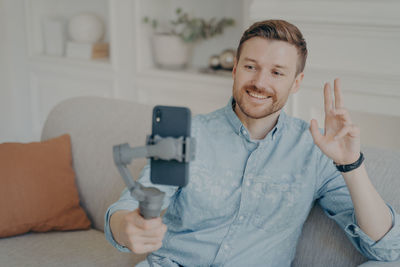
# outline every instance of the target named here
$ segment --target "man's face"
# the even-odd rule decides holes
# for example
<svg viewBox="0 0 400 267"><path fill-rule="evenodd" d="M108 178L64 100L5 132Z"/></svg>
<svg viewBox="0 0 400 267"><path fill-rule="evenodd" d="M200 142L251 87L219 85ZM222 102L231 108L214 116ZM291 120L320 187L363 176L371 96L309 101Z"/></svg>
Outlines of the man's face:
<svg viewBox="0 0 400 267"><path fill-rule="evenodd" d="M235 60L235 64L233 70L233 77L234 81L233 88L233 97L236 101L236 111L252 119L258 119L263 118L282 109L286 102L290 93L295 93L298 89L303 76L303 72L295 76L298 57L297 50L294 46L286 42L266 39L259 37L254 37L243 43L239 61Z"/></svg>

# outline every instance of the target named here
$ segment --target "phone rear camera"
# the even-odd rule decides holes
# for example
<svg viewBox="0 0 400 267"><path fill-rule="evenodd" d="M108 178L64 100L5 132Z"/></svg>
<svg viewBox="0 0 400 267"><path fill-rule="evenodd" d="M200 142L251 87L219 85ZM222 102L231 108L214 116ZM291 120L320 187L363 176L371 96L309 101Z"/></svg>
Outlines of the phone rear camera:
<svg viewBox="0 0 400 267"><path fill-rule="evenodd" d="M158 108L156 111L155 120L158 124L161 120L161 112Z"/></svg>

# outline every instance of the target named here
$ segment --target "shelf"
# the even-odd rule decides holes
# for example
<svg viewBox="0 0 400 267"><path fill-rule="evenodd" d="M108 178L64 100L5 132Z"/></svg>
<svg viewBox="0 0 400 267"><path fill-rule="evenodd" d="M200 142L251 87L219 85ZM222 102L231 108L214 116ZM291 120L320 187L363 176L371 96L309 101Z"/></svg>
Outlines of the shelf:
<svg viewBox="0 0 400 267"><path fill-rule="evenodd" d="M50 56L45 55L45 37L44 24L47 19L52 19L58 21L62 26L54 30L54 25L52 26L54 31L59 35L63 35L64 49L62 54L66 55L66 43L71 40L67 31L68 27L68 23L71 18L77 15L84 13L94 14L103 21L105 30L103 38L99 41L109 43L111 48L112 43L110 38L112 35L110 25L110 0L25 0L25 1L26 25L28 41L28 49L30 58L36 61L51 63L72 65L74 62L79 66L96 66L107 65L101 60L76 60L74 59ZM108 65L110 60L108 58Z"/></svg>
<svg viewBox="0 0 400 267"><path fill-rule="evenodd" d="M136 64L137 73L141 77L157 79L175 79L180 82L199 82L207 84L224 85L231 85L232 81L232 77L230 73L222 75L211 73L204 73L199 71L200 68L207 66L210 56L218 54L227 49L236 49L238 41L242 33L245 22L244 7L248 0L222 0L218 1L210 0L199 1L193 0L184 1L178 0L135 0L135 35L137 39L135 44ZM206 19L227 17L231 17L235 19L235 26L226 28L223 34L207 40L200 41L194 45L190 62L192 67L184 70L167 70L157 69L154 63L151 39L153 31L149 25L143 24L143 17L157 18L161 22L166 22L175 18L175 10L182 7L182 10L195 17L200 17Z"/></svg>
<svg viewBox="0 0 400 267"><path fill-rule="evenodd" d="M64 57L55 57L44 55L35 55L30 58L30 62L34 64L60 66L70 67L85 68L102 70L107 71L113 71L112 66L109 58L101 59L86 60L82 59L76 59Z"/></svg>
<svg viewBox="0 0 400 267"><path fill-rule="evenodd" d="M165 79L178 81L183 82L200 83L217 85L228 86L232 85L232 77L229 71L223 74L209 73L205 73L201 71L197 68L190 68L182 70L172 70L152 68L148 68L142 70L138 73L139 77L151 80L158 79Z"/></svg>

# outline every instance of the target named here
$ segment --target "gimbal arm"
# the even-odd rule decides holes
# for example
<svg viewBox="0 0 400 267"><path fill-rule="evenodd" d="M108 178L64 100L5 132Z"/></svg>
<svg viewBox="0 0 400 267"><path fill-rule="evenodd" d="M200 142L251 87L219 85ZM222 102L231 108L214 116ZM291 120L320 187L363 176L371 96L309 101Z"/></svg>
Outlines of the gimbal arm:
<svg viewBox="0 0 400 267"><path fill-rule="evenodd" d="M164 160L170 160L174 159L180 162L184 161L188 162L194 159L195 151L195 142L193 138L187 137L185 140L182 136L178 138L168 137L163 138L156 135L154 138L148 137L147 145L143 147L139 147L131 148L127 143L119 145L113 146L113 153L114 161L128 189L134 198L139 201L139 206L141 214L145 219L149 219L159 217L165 193L154 187L145 187L134 180L127 167L134 158L152 157Z"/></svg>

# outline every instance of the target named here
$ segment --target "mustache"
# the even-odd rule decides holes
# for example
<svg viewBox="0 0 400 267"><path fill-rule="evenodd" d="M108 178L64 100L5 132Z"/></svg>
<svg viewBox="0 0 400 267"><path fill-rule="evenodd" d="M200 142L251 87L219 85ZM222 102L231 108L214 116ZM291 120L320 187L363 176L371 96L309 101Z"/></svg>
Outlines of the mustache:
<svg viewBox="0 0 400 267"><path fill-rule="evenodd" d="M275 92L271 90L268 90L264 88L259 88L254 85L247 85L243 86L243 89L247 91L251 91L260 94L270 96L275 96Z"/></svg>

